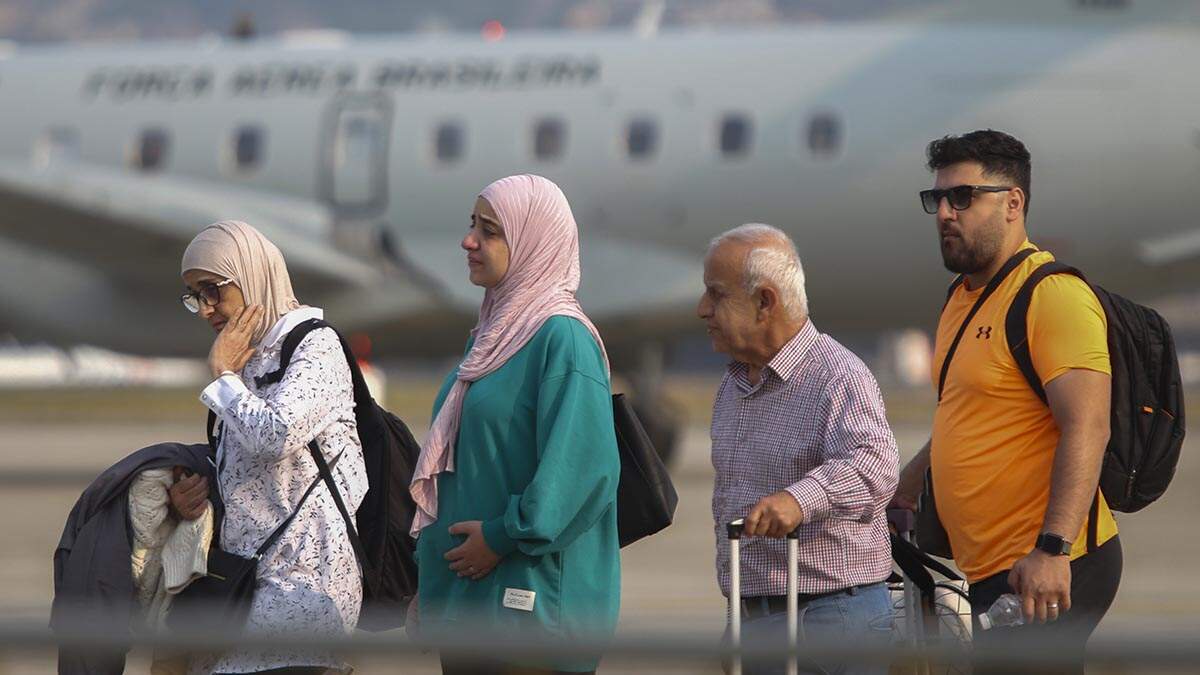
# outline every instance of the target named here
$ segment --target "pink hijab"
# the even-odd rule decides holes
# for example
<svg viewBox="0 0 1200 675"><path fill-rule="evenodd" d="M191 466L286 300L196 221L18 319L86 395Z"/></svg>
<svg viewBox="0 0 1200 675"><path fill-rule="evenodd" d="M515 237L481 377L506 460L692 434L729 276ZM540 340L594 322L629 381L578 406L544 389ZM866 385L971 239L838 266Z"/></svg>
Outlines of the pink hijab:
<svg viewBox="0 0 1200 675"><path fill-rule="evenodd" d="M410 488L418 509L410 531L413 537L437 519L437 473L454 471L454 443L457 438L464 399L470 384L500 368L532 338L548 318L560 315L576 318L588 328L603 353L605 349L598 331L582 310L575 297L580 281L578 230L567 199L559 187L546 178L533 175L517 175L495 181L479 193L497 213L509 247L509 269L499 284L487 290L472 335L476 340L464 360L423 445Z"/></svg>

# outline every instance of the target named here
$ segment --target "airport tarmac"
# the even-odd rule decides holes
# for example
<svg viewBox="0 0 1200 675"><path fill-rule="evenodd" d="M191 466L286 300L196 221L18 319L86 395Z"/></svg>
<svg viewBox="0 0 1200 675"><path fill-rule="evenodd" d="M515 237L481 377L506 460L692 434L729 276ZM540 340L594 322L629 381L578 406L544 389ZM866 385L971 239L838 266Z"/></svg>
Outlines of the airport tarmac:
<svg viewBox="0 0 1200 675"><path fill-rule="evenodd" d="M619 634L643 636L654 633L710 635L717 640L724 626L725 604L715 585L713 567L714 539L710 507L712 479L705 414L700 404L711 391L711 383L703 380L687 383L679 396L691 401L689 421L672 472L680 498L675 524L664 532L622 550L623 587ZM1195 520L1200 510L1200 461L1195 454L1199 439L1187 443L1174 484L1164 498L1141 513L1118 515L1126 562L1120 593L1098 634L1112 637L1163 631L1200 633L1200 583L1196 582L1200 547ZM196 403L196 417L192 420L187 403L156 414L156 422L138 418L136 401L119 415L64 415L12 414L20 406L10 405L0 418L0 476L17 471L67 471L82 477L92 475L134 449L163 440L198 442L203 438L203 411ZM5 485L0 492L0 531L6 535L0 556L0 617L44 623L52 597L52 555L66 516L85 482L66 484ZM905 459L926 441L931 400L924 391L888 395L889 414ZM51 673L54 668L51 654L0 654L0 673ZM682 664L677 668L612 660L602 663L601 672L720 672L716 664ZM396 661L372 659L358 661L358 673L398 672ZM432 657L405 662L402 672L438 672ZM427 413L413 412L407 416L415 431L427 426ZM147 672L144 658L135 655L127 672Z"/></svg>

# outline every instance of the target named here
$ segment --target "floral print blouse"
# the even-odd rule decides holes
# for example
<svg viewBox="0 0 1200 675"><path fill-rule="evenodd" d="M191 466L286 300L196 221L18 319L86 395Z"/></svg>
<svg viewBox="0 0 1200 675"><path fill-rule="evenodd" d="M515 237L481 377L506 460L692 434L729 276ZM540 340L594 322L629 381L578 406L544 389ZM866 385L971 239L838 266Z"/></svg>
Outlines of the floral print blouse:
<svg viewBox="0 0 1200 675"><path fill-rule="evenodd" d="M319 472L306 444L315 438L328 463L337 459L333 474L347 508L353 516L369 487L355 420L351 374L336 332L327 328L315 329L298 346L281 381L259 388L254 379L277 369L284 337L300 322L324 316L320 309L303 307L280 317L239 375L225 374L204 389L200 400L218 416L220 432L216 459L219 489L226 508L219 543L226 552L251 556L277 525L288 517ZM248 634L337 636L352 632L358 621L362 592L359 567L342 516L324 483L314 490L286 531L259 561L257 585L247 627ZM345 665L329 652L290 650L240 650L224 654L194 657L188 669L192 673L251 672L291 666L322 666L344 671Z"/></svg>

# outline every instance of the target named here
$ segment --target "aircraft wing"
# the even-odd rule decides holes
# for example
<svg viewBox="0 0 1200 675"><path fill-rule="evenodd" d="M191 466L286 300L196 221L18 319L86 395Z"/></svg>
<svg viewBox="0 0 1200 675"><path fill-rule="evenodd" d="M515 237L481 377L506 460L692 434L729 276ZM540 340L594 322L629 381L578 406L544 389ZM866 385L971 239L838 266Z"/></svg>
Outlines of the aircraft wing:
<svg viewBox="0 0 1200 675"><path fill-rule="evenodd" d="M1200 230L1194 229L1139 242L1137 249L1137 254L1140 261L1151 267L1164 267L1170 265L1187 262L1193 262L1200 257Z"/></svg>
<svg viewBox="0 0 1200 675"><path fill-rule="evenodd" d="M296 286L317 293L374 284L380 277L379 269L331 246L332 214L321 204L284 195L178 177L141 174L72 162L37 172L23 159L0 158L0 201L5 207L0 216L0 238L14 240L96 269L119 285L139 286L149 279L178 279L181 254L192 237L207 224L224 219L244 220L258 228L283 251Z"/></svg>

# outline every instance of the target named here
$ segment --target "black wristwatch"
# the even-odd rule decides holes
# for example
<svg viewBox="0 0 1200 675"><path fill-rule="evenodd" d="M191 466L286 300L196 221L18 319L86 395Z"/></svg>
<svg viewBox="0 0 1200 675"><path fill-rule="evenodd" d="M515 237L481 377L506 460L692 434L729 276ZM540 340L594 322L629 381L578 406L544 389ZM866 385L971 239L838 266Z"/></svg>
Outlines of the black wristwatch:
<svg viewBox="0 0 1200 675"><path fill-rule="evenodd" d="M1035 546L1038 549L1050 555L1057 556L1068 555L1071 553L1072 543L1062 537L1055 534L1047 533L1041 533L1037 538Z"/></svg>

